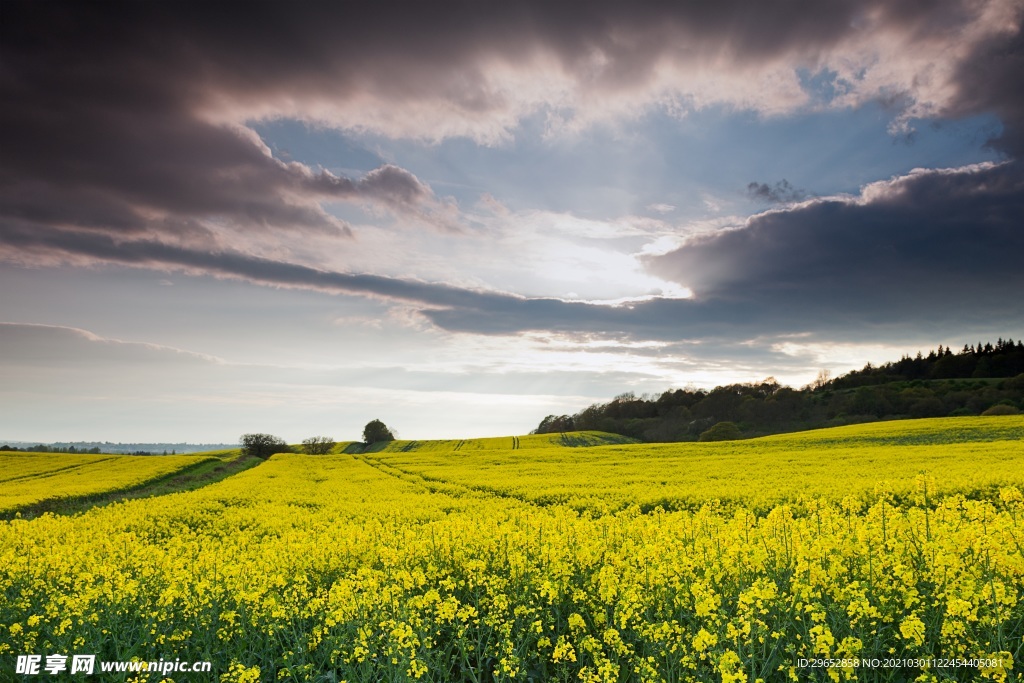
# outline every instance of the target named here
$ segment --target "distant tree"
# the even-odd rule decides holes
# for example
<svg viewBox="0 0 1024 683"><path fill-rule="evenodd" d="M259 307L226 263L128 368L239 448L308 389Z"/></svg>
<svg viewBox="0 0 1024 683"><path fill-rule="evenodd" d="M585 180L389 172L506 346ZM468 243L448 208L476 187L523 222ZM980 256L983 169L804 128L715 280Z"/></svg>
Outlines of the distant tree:
<svg viewBox="0 0 1024 683"><path fill-rule="evenodd" d="M717 423L713 426L700 434L699 440L704 442L713 441L735 440L743 437L738 427L735 423L727 421Z"/></svg>
<svg viewBox="0 0 1024 683"><path fill-rule="evenodd" d="M326 436L314 436L303 440L303 449L305 453L312 455L321 455L330 453L336 444L332 437Z"/></svg>
<svg viewBox="0 0 1024 683"><path fill-rule="evenodd" d="M286 452L291 452L287 443L278 437L268 434L259 433L243 434L240 439L243 454L255 456L264 459L268 458L275 453Z"/></svg>
<svg viewBox="0 0 1024 683"><path fill-rule="evenodd" d="M563 432L576 430L576 419L574 416L564 415L560 416L550 415L543 419L538 427L534 432L538 434ZM584 429L593 428L591 424L585 421L587 411L594 411L599 406L591 406L590 408L580 412L584 419Z"/></svg>
<svg viewBox="0 0 1024 683"><path fill-rule="evenodd" d="M827 369L820 369L817 374L815 380L810 383L807 388L813 391L823 389L829 385L831 378L831 372Z"/></svg>
<svg viewBox="0 0 1024 683"><path fill-rule="evenodd" d="M395 440L395 436L392 431L381 420L375 419L365 425L363 432L363 442L369 444L384 441L391 441Z"/></svg>

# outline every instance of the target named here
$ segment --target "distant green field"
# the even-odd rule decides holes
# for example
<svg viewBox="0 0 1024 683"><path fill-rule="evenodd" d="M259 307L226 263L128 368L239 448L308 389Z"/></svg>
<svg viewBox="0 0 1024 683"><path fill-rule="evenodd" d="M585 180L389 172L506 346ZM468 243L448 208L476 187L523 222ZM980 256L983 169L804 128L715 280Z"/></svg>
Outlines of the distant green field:
<svg viewBox="0 0 1024 683"><path fill-rule="evenodd" d="M360 453L439 452L501 451L539 448L599 446L617 444L631 444L640 443L635 439L620 435L596 431L581 431L577 432L482 438L459 440L398 440L387 442L378 442L367 447L358 442L346 442L338 444L334 452Z"/></svg>
<svg viewBox="0 0 1024 683"><path fill-rule="evenodd" d="M848 499L867 504L883 495L905 501L928 492L931 497L959 493L969 496L987 495L1000 486L1024 483L1024 416L943 418L873 423L745 440L713 443L627 444L558 449L558 434L544 446L524 445L521 449L483 450L433 447L391 448L363 456L376 465L438 485L459 486L542 504L566 504L579 509L601 511L637 505L645 509L659 505L668 508L694 508L713 499L762 511L779 504L822 499L838 502Z"/></svg>
<svg viewBox="0 0 1024 683"><path fill-rule="evenodd" d="M5 452L0 455L0 512L10 511L47 500L90 496L134 487L213 459L210 455L155 456L99 455L18 452Z"/></svg>

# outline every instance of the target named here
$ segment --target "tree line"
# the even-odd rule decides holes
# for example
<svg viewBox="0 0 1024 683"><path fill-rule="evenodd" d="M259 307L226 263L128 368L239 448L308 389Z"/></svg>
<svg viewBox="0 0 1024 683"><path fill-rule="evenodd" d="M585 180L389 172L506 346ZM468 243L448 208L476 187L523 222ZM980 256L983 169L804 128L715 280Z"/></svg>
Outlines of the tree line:
<svg viewBox="0 0 1024 683"><path fill-rule="evenodd" d="M864 368L832 379L823 371L814 382L798 390L780 385L773 377L757 383L727 385L708 390L693 388L669 390L657 396L638 397L629 391L607 403L594 404L573 415L549 415L541 421L534 433L595 430L617 433L652 442L708 440L749 437L816 428L891 419L991 414L1015 414L1024 409L1024 342L1000 339L996 344L965 345L958 353L942 346L926 355L908 356L877 367L869 363Z"/></svg>
<svg viewBox="0 0 1024 683"><path fill-rule="evenodd" d="M20 448L5 444L0 447L0 451L23 452L55 453L84 454L101 454L100 447L82 448L76 448L75 446L63 447L57 447L41 444ZM151 453L139 453L148 455Z"/></svg>
<svg viewBox="0 0 1024 683"><path fill-rule="evenodd" d="M293 451L293 447L279 437L264 433L250 433L240 436L241 451L244 455L253 456L265 459L276 453L288 453ZM374 443L392 441L396 438L395 431L387 426L380 420L374 419L365 426L363 432L363 443L367 446ZM303 440L300 448L302 452L311 455L325 455L333 452L337 444L333 437L327 436L313 436Z"/></svg>
<svg viewBox="0 0 1024 683"><path fill-rule="evenodd" d="M265 459L276 453L285 453L294 451L293 447L280 437L264 433L246 433L239 438L242 454ZM21 452L33 452L83 454L99 454L105 452L98 446L87 448L79 448L74 446L60 447L42 444L20 448L5 444L0 447L0 451ZM396 431L377 419L373 419L365 426L363 432L363 441L366 446L380 442L392 441L396 439ZM303 440L301 446L296 447L303 452L312 455L321 455L333 452L337 444L331 436L314 436ZM156 452L137 450L129 454L134 455L156 455ZM164 450L162 455L168 455L168 451ZM177 454L173 449L170 454Z"/></svg>

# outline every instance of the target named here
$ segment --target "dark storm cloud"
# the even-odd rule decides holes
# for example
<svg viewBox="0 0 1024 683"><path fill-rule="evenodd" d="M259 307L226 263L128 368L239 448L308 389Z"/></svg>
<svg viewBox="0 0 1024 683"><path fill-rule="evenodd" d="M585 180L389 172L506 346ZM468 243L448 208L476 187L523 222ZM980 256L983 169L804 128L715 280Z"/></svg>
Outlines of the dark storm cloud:
<svg viewBox="0 0 1024 683"><path fill-rule="evenodd" d="M1010 39L979 43L968 59L964 60L959 67L956 76L957 91L950 115L966 115L981 111L994 111L1004 123L1004 131L989 143L995 147L1004 150L1016 158L1024 157L1024 90L1021 86L1021 76L1024 72L1024 35L1018 23L1018 30Z"/></svg>
<svg viewBox="0 0 1024 683"><path fill-rule="evenodd" d="M852 340L909 329L945 334L959 326L1012 327L1018 331L1024 316L1024 268L1020 267L1024 246L1024 170L1018 161L995 166L947 171L924 171L868 186L860 196L820 199L754 216L741 228L696 237L674 252L646 259L649 272L693 289L692 300L657 299L618 308L552 300L506 300L488 310L448 307L424 312L437 325L452 330L501 334L540 328L568 333L603 332L645 339L747 338L803 332Z"/></svg>
<svg viewBox="0 0 1024 683"><path fill-rule="evenodd" d="M1024 245L1024 170L1018 161L993 167L948 171L919 171L909 176L868 186L859 197L814 200L796 207L758 214L740 228L694 238L675 252L647 259L650 272L690 286L699 301L748 301L769 312L802 317L805 327L839 321L902 320L919 323L930 321L952 323L959 319L1014 319L1024 311L1024 306L1014 292L1024 291L1024 268L1020 268Z"/></svg>
<svg viewBox="0 0 1024 683"><path fill-rule="evenodd" d="M562 75L592 109L619 98L634 100L664 63L677 64L683 81L688 70L718 69L721 102L776 111L783 104L758 102L753 78L739 95L726 88L728 74L779 59L792 68L812 66L833 48L888 32L900 38L909 54L925 45L962 40L966 26L994 24L966 0L903 1L761 2L730 1L713 3L593 2L574 7L549 2L220 3L6 2L0 37L2 111L2 183L23 183L42 204L68 205L82 200L95 206L80 220L138 222L131 209L173 210L189 216L215 214L259 224L344 229L317 208L315 186L298 168L273 162L256 143L230 126L251 118L288 116L340 126L435 138L463 134L493 137L515 125L518 116L545 103L546 92L531 93L538 54L554 60L545 76ZM984 69L1006 51L1006 40L976 40L983 46L963 68L959 100L939 103L962 114L1002 107L1005 114L1021 113L1003 102L1019 97L1019 88L1006 88L1018 58L1003 59L996 73ZM376 196L391 205L424 200L420 186ZM506 82L493 73L496 62L521 75ZM681 82L676 94L684 100L696 96ZM917 74L907 73L908 90Z"/></svg>
<svg viewBox="0 0 1024 683"><path fill-rule="evenodd" d="M448 307L485 308L518 298L509 295L493 294L444 285L365 274L343 273L321 270L295 263L255 257L236 250L210 251L169 244L161 241L144 239L121 240L106 234L77 230L45 229L34 226L0 226L0 257L23 253L43 259L66 259L85 258L90 263L109 264L177 271L240 279L258 284L373 296L431 306Z"/></svg>
<svg viewBox="0 0 1024 683"><path fill-rule="evenodd" d="M0 220L17 220L52 226L73 226L121 234L148 233L194 244L211 241L211 224L226 227L242 234L277 230L309 231L340 236L350 234L348 226L325 212L319 201L330 200L364 201L382 204L399 213L414 211L433 194L408 171L386 165L358 181L271 158L251 132L239 127L209 123L169 111L111 111L89 102L70 101L56 111L32 101L32 97L16 91L0 112Z"/></svg>
<svg viewBox="0 0 1024 683"><path fill-rule="evenodd" d="M835 298L845 291L872 298L900 298L934 292L938 296L958 298L956 292L973 299L1024 283L1024 271L1019 264L1024 248L1024 173L1019 161L991 167L945 171L924 171L867 186L859 197L815 200L794 208L766 212L750 218L743 227L693 238L677 251L648 260L651 272L690 287L699 297L770 296L783 293L812 299Z"/></svg>
<svg viewBox="0 0 1024 683"><path fill-rule="evenodd" d="M293 229L345 234L349 229L318 205L324 198L364 199L429 222L430 190L408 172L389 166L358 182L272 159L255 135L238 125L251 118L290 116L336 126L436 138L464 134L491 140L507 132L528 110L547 104L548 91L529 92L545 78L561 75L577 93L577 103L596 110L618 99L633 101L665 63L677 64L681 74L705 68L710 58L721 72L716 95L693 93L680 82L678 98L710 98L773 112L794 103L757 101L771 94L732 93L726 85L728 74L779 59L791 66L812 65L829 50L888 30L905 42L907 53L926 44L961 39L965 25L987 24L974 4L958 0L917 1L750 2L735 0L720 3L592 2L578 8L547 2L482 3L151 3L5 2L0 41L0 217L108 230L203 235L207 220L239 229ZM958 100L941 104L960 114L994 109L1009 118L1019 117L1018 38L1008 49L1002 40L984 41L962 68ZM532 74L540 57L554 61L542 78ZM509 72L522 71L509 81L495 75L496 63Z"/></svg>
<svg viewBox="0 0 1024 683"><path fill-rule="evenodd" d="M213 246L215 229L226 228L240 234L281 230L348 236L350 228L323 210L320 201L347 200L381 205L400 215L426 216L424 206L434 201L432 192L408 171L387 165L358 180L274 159L257 135L237 122L208 116L200 105L223 94L217 80L242 78L244 70L225 53L212 56L199 28L175 23L176 10L161 4L118 4L4 3L0 57L0 220L107 231L116 234L147 234L178 243ZM221 23L225 48L230 45L231 26Z"/></svg>
<svg viewBox="0 0 1024 683"><path fill-rule="evenodd" d="M787 203L801 200L806 196L804 191L796 188L787 180L783 179L770 186L766 183L750 182L747 187L747 195L753 199L760 201L775 203Z"/></svg>
<svg viewBox="0 0 1024 683"><path fill-rule="evenodd" d="M69 96L58 89L46 98L39 96L40 85L29 77L8 85L5 105L0 112L0 181L0 203L4 216L46 224L61 224L123 232L140 232L149 229L148 214L164 213L179 217L228 216L248 224L283 223L285 228L297 223L323 228L331 222L315 205L278 200L279 186L294 187L308 181L303 175L267 157L257 146L234 131L197 121L160 107L123 109L112 103Z"/></svg>
<svg viewBox="0 0 1024 683"><path fill-rule="evenodd" d="M467 289L441 284L371 275L325 271L294 263L254 257L238 251L206 251L146 239L120 240L106 234L78 230L42 229L35 225L0 229L0 258L7 252L28 254L43 259L86 259L93 264L111 264L201 274L244 280L256 284L376 297L411 304L436 326L450 331L500 335L537 331L663 339L677 339L683 331L696 336L711 336L749 329L760 318L746 301L726 306L697 306L688 301L656 300L628 307L615 307L545 298L530 299L509 294Z"/></svg>

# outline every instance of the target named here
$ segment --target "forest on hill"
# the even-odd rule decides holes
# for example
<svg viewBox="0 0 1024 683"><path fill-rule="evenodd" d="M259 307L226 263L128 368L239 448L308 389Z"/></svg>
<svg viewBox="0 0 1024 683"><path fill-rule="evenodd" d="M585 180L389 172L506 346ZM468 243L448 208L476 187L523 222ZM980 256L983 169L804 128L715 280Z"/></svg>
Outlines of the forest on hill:
<svg viewBox="0 0 1024 683"><path fill-rule="evenodd" d="M813 383L800 389L783 386L771 377L760 383L736 384L709 389L671 389L658 396L638 396L626 392L605 403L592 405L573 415L546 416L533 433L596 430L626 435L649 442L693 441L739 438L881 420L991 414L1018 414L1024 407L1024 342L1000 339L995 343L966 345L958 352L939 346L937 350L877 366L869 363L863 368L832 379L823 371Z"/></svg>

